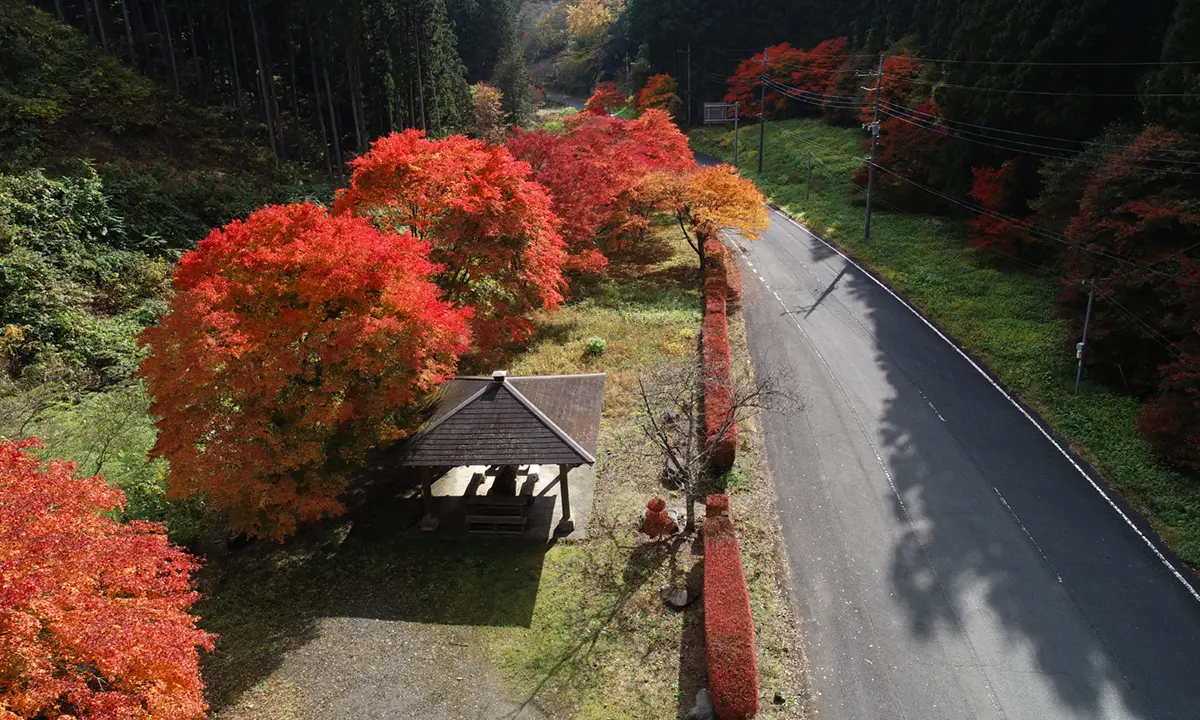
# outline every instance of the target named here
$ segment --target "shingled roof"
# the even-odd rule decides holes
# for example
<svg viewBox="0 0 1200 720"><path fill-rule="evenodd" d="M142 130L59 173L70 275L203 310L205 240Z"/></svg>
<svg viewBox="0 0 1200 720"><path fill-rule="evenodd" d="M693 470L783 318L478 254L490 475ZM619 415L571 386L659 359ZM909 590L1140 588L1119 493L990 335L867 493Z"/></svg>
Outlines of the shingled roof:
<svg viewBox="0 0 1200 720"><path fill-rule="evenodd" d="M434 414L403 447L400 459L403 464L413 466L507 465L542 464L593 464L595 459L605 378L604 374L510 377L501 371L490 377L456 377L445 387Z"/></svg>

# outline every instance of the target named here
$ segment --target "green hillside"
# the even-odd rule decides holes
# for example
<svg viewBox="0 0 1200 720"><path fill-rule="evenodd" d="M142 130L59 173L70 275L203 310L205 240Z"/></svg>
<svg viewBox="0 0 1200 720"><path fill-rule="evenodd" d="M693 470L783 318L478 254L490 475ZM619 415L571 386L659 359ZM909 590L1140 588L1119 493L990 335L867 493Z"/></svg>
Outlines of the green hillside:
<svg viewBox="0 0 1200 720"><path fill-rule="evenodd" d="M190 105L103 52L86 36L22 0L0 0L0 437L43 436L47 454L77 460L85 472L100 472L129 491L132 514L161 518L167 507L161 499L162 470L145 459L154 436L139 383L131 379L139 358L135 334L156 319L169 285L172 262L214 228L265 203L308 197L325 200L332 192L326 183L310 181L299 167L275 163L270 152L241 136L225 108Z"/></svg>

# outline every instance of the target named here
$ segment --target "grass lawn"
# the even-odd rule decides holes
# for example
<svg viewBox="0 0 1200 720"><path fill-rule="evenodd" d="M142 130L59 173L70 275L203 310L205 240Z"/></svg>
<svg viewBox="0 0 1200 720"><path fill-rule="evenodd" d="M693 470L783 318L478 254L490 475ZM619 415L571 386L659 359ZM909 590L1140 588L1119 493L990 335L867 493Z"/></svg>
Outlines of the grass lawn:
<svg viewBox="0 0 1200 720"><path fill-rule="evenodd" d="M1056 317L1055 298L1060 286L1057 278L1038 276L1002 265L1003 261L965 246L966 230L961 220L938 216L909 215L874 207L871 242L862 239L863 208L861 195L851 196L849 178L863 152L859 146L865 135L861 130L830 127L818 120L802 119L767 124L763 174L755 173L758 126L743 128L739 137L742 173L755 180L773 202L826 238L836 242L891 284L991 367L1007 388L1033 407L1105 476L1135 509L1141 511L1172 548L1194 567L1200 565L1200 482L1161 463L1136 427L1137 402L1104 386L1085 381L1078 396L1072 395L1074 364L1063 323ZM732 133L721 128L704 128L691 133L692 148L732 161ZM815 154L812 187L805 188L809 151Z"/></svg>
<svg viewBox="0 0 1200 720"><path fill-rule="evenodd" d="M660 720L686 712L704 676L703 612L698 604L681 614L665 608L657 593L668 582L699 584L702 545L687 541L639 546L635 541L645 500L664 493L656 466L633 460L629 449L640 440L635 389L639 370L657 362L694 358L701 308L693 254L676 231L667 228L642 257L615 262L604 279L576 284L573 300L546 322L536 342L508 366L513 375L604 371L607 375L595 499L588 539L544 546L506 540L441 541L412 532L420 512L416 499L379 495L355 504L346 518L307 530L285 546L261 543L210 563L201 580L207 597L198 608L205 628L221 635L215 652L205 659L204 671L214 709L221 718L291 718L331 712L327 699L386 678L390 694L412 685L448 697L490 692L503 698L485 717L528 708L520 717L637 718ZM803 710L799 652L784 595L771 488L762 469L760 435L747 431L738 472L730 476L759 634L765 717L795 717ZM606 340L605 352L592 356L585 351L593 336ZM460 716L475 717L479 706L471 704ZM781 705L771 703L776 691L789 701Z"/></svg>

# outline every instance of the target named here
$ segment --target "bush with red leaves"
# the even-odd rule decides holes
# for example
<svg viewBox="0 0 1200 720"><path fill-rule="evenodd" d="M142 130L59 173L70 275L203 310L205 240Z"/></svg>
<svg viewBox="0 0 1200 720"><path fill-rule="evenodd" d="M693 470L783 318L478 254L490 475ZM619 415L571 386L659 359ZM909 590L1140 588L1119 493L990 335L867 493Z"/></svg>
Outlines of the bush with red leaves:
<svg viewBox="0 0 1200 720"><path fill-rule="evenodd" d="M724 470L731 468L736 457L737 431L736 424L729 420L732 413L732 376L731 351L728 336L724 279L714 273L706 281L706 311L703 327L703 355L705 386L705 419L706 441L710 453L709 462L715 469Z"/></svg>
<svg viewBox="0 0 1200 720"><path fill-rule="evenodd" d="M754 623L738 542L729 513L728 497L724 495L708 496L703 532L705 545L704 581L705 633L706 640L709 686L715 711L722 720L742 720L753 717L758 709L759 686L756 660Z"/></svg>
<svg viewBox="0 0 1200 720"><path fill-rule="evenodd" d="M643 520L642 532L651 538L660 538L671 534L678 530L675 520L666 512L666 502L661 498L652 498L647 504Z"/></svg>

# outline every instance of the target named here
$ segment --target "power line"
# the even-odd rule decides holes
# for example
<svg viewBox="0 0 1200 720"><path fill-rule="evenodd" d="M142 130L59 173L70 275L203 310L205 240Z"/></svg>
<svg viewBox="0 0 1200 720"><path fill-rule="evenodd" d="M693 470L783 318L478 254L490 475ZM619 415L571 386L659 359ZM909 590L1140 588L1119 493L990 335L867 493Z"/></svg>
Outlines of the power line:
<svg viewBox="0 0 1200 720"><path fill-rule="evenodd" d="M1113 149L1130 149L1186 155L1198 155L1200 151L1171 148L1155 148L1147 146L1112 144L1108 144L1085 140L1077 140L1004 129L981 125L958 120L949 120L932 113L928 113L884 100L884 104L896 110L915 115L920 115L950 124L963 125L992 132L1077 144L1087 147L1097 147Z"/></svg>
<svg viewBox="0 0 1200 720"><path fill-rule="evenodd" d="M1012 66L1046 66L1069 67L1128 67L1151 66L1200 65L1200 61L1156 61L1122 62L1115 61L1081 62L1022 61L995 61L960 59L938 59L922 57L916 59L922 62L927 62L951 64L970 64Z"/></svg>
<svg viewBox="0 0 1200 720"><path fill-rule="evenodd" d="M1072 158L1029 149L1025 147L1047 147L1021 141L993 138L975 133L970 134L988 138L991 142L968 136L965 131L896 113L888 108L881 111L889 116L919 128L954 138L1002 150L1058 160L1072 159L1082 163L1094 166L1105 166L1107 162L1090 161L1076 156ZM1200 173L1176 168L1138 166L1141 169L1150 172L1189 175L1200 175ZM1192 161L1170 160L1163 158L1150 158L1141 162L1170 162L1196 165L1200 164ZM1065 148L1050 148L1057 151L1066 153L1079 152ZM1132 157L1128 162L1137 162ZM1003 146L995 143L1008 143Z"/></svg>
<svg viewBox="0 0 1200 720"><path fill-rule="evenodd" d="M1180 98L1200 97L1198 93L1103 93L1060 91L1048 91L996 88L948 83L940 81L922 80L914 78L901 78L897 76L890 76L902 81L945 88L989 92L1046 96L1092 97L1101 98L1165 98L1169 97Z"/></svg>
<svg viewBox="0 0 1200 720"><path fill-rule="evenodd" d="M1127 317L1134 321L1136 324L1150 333L1150 337L1157 342L1172 355L1179 360L1183 360L1182 356L1172 345L1170 339L1156 330L1119 302L1110 296L1106 298L1102 298L1110 302Z"/></svg>
<svg viewBox="0 0 1200 720"><path fill-rule="evenodd" d="M957 199L904 176L876 162L876 167L921 190L976 213L1011 223L1039 237L1061 243L1073 249L1084 251L1112 261L1123 263L1160 276L1182 281L1186 278L1156 270L1123 257L1075 243L1056 233L1040 228L1025 221Z"/></svg>

